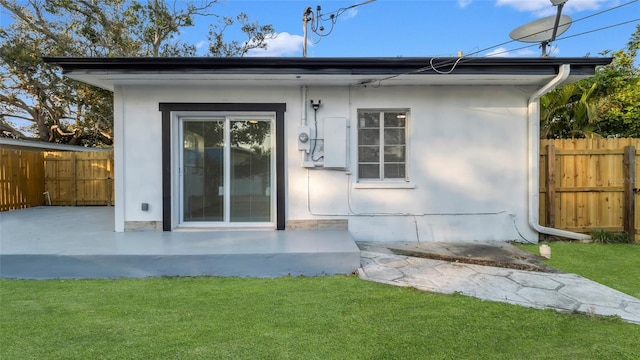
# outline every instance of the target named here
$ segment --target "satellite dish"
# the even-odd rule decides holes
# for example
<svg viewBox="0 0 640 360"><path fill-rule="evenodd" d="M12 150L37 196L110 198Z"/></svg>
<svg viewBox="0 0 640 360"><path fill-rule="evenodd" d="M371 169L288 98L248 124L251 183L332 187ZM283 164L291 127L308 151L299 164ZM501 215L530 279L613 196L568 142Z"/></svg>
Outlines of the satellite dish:
<svg viewBox="0 0 640 360"><path fill-rule="evenodd" d="M568 15L561 15L557 23L557 29L555 28L556 24L556 16L551 16L536 20L521 26L513 30L509 35L513 40L530 43L545 42L555 40L555 36L560 35L567 31L573 21Z"/></svg>

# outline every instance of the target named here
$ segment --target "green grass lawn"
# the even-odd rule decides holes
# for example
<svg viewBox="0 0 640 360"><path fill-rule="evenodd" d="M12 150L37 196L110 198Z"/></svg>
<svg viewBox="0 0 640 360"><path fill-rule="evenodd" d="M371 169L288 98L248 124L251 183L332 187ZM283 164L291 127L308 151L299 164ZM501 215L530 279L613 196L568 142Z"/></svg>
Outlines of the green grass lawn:
<svg viewBox="0 0 640 360"><path fill-rule="evenodd" d="M435 294L363 281L354 276L326 276L328 277L261 279L201 277L103 280L0 280L0 359L365 359L640 359L640 326L613 319L532 309L502 303L486 302L465 296Z"/></svg>
<svg viewBox="0 0 640 360"><path fill-rule="evenodd" d="M551 242L547 243L551 248L551 259L542 261L546 264L568 273L575 273L640 299L640 244L608 244L565 242ZM530 252L538 254L539 245L516 245L519 247Z"/></svg>

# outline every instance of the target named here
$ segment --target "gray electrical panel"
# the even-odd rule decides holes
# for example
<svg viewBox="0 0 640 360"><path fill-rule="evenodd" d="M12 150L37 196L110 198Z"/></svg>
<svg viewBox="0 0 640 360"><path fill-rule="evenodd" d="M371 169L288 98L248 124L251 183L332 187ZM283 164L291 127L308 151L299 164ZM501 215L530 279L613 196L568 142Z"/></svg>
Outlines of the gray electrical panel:
<svg viewBox="0 0 640 360"><path fill-rule="evenodd" d="M348 136L348 122L346 118L340 117L328 117L323 119L324 125L324 157L323 166L326 168L347 169L348 165L348 145L349 141Z"/></svg>

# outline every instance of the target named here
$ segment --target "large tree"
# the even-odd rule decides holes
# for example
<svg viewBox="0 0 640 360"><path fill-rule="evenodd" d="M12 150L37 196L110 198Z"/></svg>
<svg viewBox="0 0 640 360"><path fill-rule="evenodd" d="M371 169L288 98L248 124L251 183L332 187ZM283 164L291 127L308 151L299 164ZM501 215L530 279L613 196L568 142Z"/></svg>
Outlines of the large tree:
<svg viewBox="0 0 640 360"><path fill-rule="evenodd" d="M640 69L637 65L640 46L640 25L638 25L625 48L614 52L604 51L601 55L610 55L613 59L611 64L599 68L595 76L578 82L565 85L544 96L541 100L541 137L546 138L621 137L640 137Z"/></svg>
<svg viewBox="0 0 640 360"><path fill-rule="evenodd" d="M112 135L112 93L62 77L58 69L43 63L42 58L46 56L95 57L162 56L196 56L196 45L181 41L180 34L186 27L193 26L198 17L219 17L212 11L218 0L206 0L195 2L176 1L172 3L158 0L139 1L131 0L0 0L0 4L10 13L14 21L9 25L0 28L0 120L0 136L92 146L110 144ZM266 40L273 34L273 27L250 22L246 14L241 13L236 18L247 37L245 41L224 43L224 31L234 24L234 20L226 17L219 18L220 25L211 26L208 36L212 42L207 56L241 56L254 48L266 48ZM20 127L19 123L30 125Z"/></svg>

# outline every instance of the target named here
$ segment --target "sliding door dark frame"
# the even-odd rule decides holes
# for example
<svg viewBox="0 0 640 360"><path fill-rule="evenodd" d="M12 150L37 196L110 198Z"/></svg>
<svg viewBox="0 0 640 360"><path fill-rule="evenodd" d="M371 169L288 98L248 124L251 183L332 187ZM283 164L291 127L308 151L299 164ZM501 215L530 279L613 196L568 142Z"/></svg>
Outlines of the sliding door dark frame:
<svg viewBox="0 0 640 360"><path fill-rule="evenodd" d="M159 103L159 109L162 113L162 188L163 196L162 200L163 212L163 231L171 231L172 221L172 199L171 195L172 185L172 169L175 165L171 155L171 142L172 136L171 113L177 111L210 111L233 112L274 112L276 123L276 201L276 226L278 230L285 230L285 154L284 115L286 108L286 103Z"/></svg>

